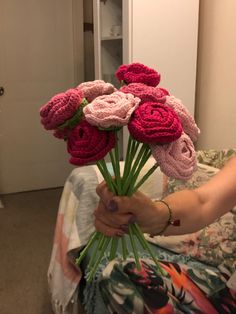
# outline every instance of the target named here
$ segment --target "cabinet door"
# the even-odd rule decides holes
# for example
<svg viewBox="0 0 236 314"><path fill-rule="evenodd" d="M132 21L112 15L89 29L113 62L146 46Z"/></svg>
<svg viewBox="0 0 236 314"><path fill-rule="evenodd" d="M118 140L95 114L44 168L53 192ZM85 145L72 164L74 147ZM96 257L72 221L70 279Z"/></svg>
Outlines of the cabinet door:
<svg viewBox="0 0 236 314"><path fill-rule="evenodd" d="M197 49L199 0L145 0L145 2L141 0L129 0L126 4L124 20L126 18L124 34L128 34L124 39L124 46L126 50L124 58L129 62L133 62L137 61L145 64L157 70L162 74L160 86L165 87L174 95L182 100L185 106L189 109L192 114L194 113L196 74Z"/></svg>
<svg viewBox="0 0 236 314"><path fill-rule="evenodd" d="M140 62L155 69L161 73L161 79L160 86L168 89L170 93L181 99L190 112L194 115L196 75L197 55L198 21L199 0L144 0L123 0L123 63ZM124 150L127 144L127 131L125 131L123 144Z"/></svg>

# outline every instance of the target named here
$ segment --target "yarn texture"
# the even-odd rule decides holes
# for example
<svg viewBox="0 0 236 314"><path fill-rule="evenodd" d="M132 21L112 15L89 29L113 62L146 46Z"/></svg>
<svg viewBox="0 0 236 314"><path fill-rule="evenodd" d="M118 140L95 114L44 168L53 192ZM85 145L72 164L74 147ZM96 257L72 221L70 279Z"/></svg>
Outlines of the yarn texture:
<svg viewBox="0 0 236 314"><path fill-rule="evenodd" d="M120 127L128 124L131 116L134 111L138 106L140 102L140 99L131 94L126 94L122 92L118 91L108 95L99 96L95 99L83 109L84 114L86 119L90 124L98 126L98 127L107 128L115 126L116 127Z"/></svg>
<svg viewBox="0 0 236 314"><path fill-rule="evenodd" d="M200 133L200 131L196 124L194 119L186 107L182 104L181 100L172 95L166 97L166 105L167 105L173 109L174 109L178 116L181 122L184 132L187 133L194 143L197 140Z"/></svg>
<svg viewBox="0 0 236 314"><path fill-rule="evenodd" d="M42 106L40 110L41 122L46 130L51 130L55 129L65 122L65 121L73 116L77 110L83 100L84 96L82 91L77 89L70 89L63 93L60 93L51 98L51 100L43 106Z"/></svg>
<svg viewBox="0 0 236 314"><path fill-rule="evenodd" d="M142 103L149 102L159 102L164 103L166 100L166 96L170 94L168 92L166 89L149 86L146 85L142 83L130 83L132 84L122 86L119 90L125 93L130 93L137 97L141 99L140 106Z"/></svg>
<svg viewBox="0 0 236 314"><path fill-rule="evenodd" d="M71 156L69 162L74 165L82 166L101 159L105 157L110 150L115 147L116 142L115 133L111 131L106 131L100 130L96 127L89 124L87 121L83 120L71 131L68 137L67 142L67 148L68 152Z"/></svg>
<svg viewBox="0 0 236 314"><path fill-rule="evenodd" d="M104 82L103 80L94 80L96 81L92 81L84 82L77 86L77 89L81 90L83 92L84 96L88 101L88 102L92 102L96 97L113 93L116 89L112 84Z"/></svg>
<svg viewBox="0 0 236 314"><path fill-rule="evenodd" d="M172 178L185 180L189 180L195 170L196 170L197 162L196 154L193 143L188 135L184 133L182 133L181 137L175 141L168 144L162 145L151 145L152 154L155 159L159 165L162 172L168 176Z"/></svg>
<svg viewBox="0 0 236 314"><path fill-rule="evenodd" d="M131 63L133 64L125 65L121 65L115 73L116 76L119 81L123 81L127 84L134 83L143 83L150 86L154 86L154 87L158 85L161 77L159 73L153 69L150 68L142 64L138 63Z"/></svg>
<svg viewBox="0 0 236 314"><path fill-rule="evenodd" d="M138 107L135 111L128 124L128 128L130 133L133 138L140 142L151 144L163 144L168 143L174 141L180 137L182 133L182 127L179 119L177 115L174 110L165 105L161 103L150 102L146 102Z"/></svg>

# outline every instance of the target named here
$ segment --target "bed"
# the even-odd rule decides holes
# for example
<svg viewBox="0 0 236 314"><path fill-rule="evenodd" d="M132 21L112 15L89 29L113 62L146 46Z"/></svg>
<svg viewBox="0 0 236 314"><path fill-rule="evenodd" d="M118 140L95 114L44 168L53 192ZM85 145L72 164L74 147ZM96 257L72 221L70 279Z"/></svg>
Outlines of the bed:
<svg viewBox="0 0 236 314"><path fill-rule="evenodd" d="M143 266L145 270L145 279L136 276L133 270L133 261L132 256L124 263L118 258L110 263L104 258L93 281L88 284L84 278L85 267L89 257L83 263L79 269L74 263L80 251L86 244L94 229L93 222L93 212L98 200L95 190L98 183L102 181L102 177L94 165L74 169L66 181L59 206L52 251L48 274L48 281L53 309L55 313L103 313L162 313L189 313L236 313L236 296L234 291L228 288L226 283L236 268L236 207L209 226L195 233L179 236L164 237L158 236L153 238L145 235L166 271L169 275L164 280L153 274L153 266L147 255L143 254ZM172 192L186 188L194 188L204 183L217 173L232 156L236 154L236 149L197 151L198 167L191 179L187 181L176 180L165 177L158 169L142 187L142 191L154 199L159 199ZM196 291L193 299L192 291ZM185 286L179 283L186 282ZM153 162L151 158L149 163ZM147 276L149 280L147 285Z"/></svg>

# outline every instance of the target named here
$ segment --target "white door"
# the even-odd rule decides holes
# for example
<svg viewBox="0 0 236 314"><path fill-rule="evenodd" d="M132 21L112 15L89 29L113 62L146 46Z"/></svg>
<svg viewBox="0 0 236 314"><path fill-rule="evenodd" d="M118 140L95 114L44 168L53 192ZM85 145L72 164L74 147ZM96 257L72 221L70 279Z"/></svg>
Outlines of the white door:
<svg viewBox="0 0 236 314"><path fill-rule="evenodd" d="M82 0L0 0L0 84L4 89L4 93L0 98L0 193L8 193L61 186L72 169L68 162L68 157L65 143L53 137L51 133L44 130L40 123L39 112L40 107L54 95L76 85L83 80L82 61L79 57L83 58L82 25Z"/></svg>

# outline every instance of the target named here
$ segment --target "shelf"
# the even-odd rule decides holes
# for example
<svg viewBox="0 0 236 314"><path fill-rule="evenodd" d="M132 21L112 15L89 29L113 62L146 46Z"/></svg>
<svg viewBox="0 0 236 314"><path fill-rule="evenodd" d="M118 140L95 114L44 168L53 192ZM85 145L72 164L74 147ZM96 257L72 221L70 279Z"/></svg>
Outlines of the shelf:
<svg viewBox="0 0 236 314"><path fill-rule="evenodd" d="M115 40L122 39L122 36L104 36L106 37L102 37L101 40L104 41L111 40Z"/></svg>

